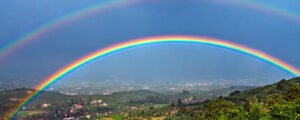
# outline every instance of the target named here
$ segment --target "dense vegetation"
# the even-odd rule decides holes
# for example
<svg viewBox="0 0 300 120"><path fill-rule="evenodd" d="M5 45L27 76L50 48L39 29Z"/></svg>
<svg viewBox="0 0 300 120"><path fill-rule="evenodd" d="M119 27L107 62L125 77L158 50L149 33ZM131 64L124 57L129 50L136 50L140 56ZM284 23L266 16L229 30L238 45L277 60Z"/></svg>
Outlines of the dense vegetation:
<svg viewBox="0 0 300 120"><path fill-rule="evenodd" d="M300 78L295 78L290 80L282 80L278 83L266 86L243 92L234 91L230 96L224 97L220 97L217 99L205 101L205 103L201 104L182 107L178 106L179 112L173 115L169 115L166 119L196 119L204 119L239 120L243 119L258 120L258 119L265 120L273 119L284 120L295 120L300 119Z"/></svg>
<svg viewBox="0 0 300 120"><path fill-rule="evenodd" d="M182 120L197 120L206 119L235 120L246 119L255 120L259 119L264 120L274 119L295 120L300 119L300 78L295 78L288 80L284 79L274 84L245 91L236 91L232 92L227 96L221 96L208 100L187 102L184 100L196 94L186 91L173 95L167 95L145 90L135 91L126 91L104 96L100 95L70 96L57 93L47 92L44 93L28 106L38 106L43 103L52 103L51 107L44 108L34 107L29 111L23 110L18 114L19 118L32 119L42 118L55 119L61 119L70 113L59 114L63 111L68 111L74 104L78 103L84 105L84 108L77 111L70 115L77 116L86 116L87 113L93 117L81 117L81 119L103 119L110 118L118 120L125 119L151 119ZM27 94L28 89L17 89L13 90L0 92L1 105L0 108L0 115L3 116L5 112L16 104L9 99L18 96L21 98ZM90 104L91 100L100 98L108 103L110 107L100 107ZM43 111L29 116L30 111ZM95 113L107 113L107 111L114 111L109 114L102 114L95 116Z"/></svg>

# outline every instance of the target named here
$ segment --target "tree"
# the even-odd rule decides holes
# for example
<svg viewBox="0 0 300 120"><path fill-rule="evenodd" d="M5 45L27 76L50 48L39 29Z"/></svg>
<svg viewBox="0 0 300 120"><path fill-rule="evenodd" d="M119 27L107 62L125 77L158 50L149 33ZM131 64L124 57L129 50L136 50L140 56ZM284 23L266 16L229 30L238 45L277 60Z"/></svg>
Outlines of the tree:
<svg viewBox="0 0 300 120"><path fill-rule="evenodd" d="M293 86L295 87L291 87L288 91L286 95L283 97L287 100L294 100L292 99L300 98L300 86Z"/></svg>
<svg viewBox="0 0 300 120"><path fill-rule="evenodd" d="M177 105L179 106L183 106L181 105L183 104L181 99L178 99Z"/></svg>
<svg viewBox="0 0 300 120"><path fill-rule="evenodd" d="M262 119L265 118L269 117L268 109L266 108L264 103L262 102L258 102L258 99L255 97L254 97L250 99L249 102L250 108L249 115L249 119L254 120Z"/></svg>
<svg viewBox="0 0 300 120"><path fill-rule="evenodd" d="M225 119L233 118L239 115L239 113L241 113L242 112L238 109L237 108L235 104L231 102L227 101L222 98L218 98L220 99L213 100L209 102L204 106L204 110L203 115L205 119L217 119L221 118Z"/></svg>

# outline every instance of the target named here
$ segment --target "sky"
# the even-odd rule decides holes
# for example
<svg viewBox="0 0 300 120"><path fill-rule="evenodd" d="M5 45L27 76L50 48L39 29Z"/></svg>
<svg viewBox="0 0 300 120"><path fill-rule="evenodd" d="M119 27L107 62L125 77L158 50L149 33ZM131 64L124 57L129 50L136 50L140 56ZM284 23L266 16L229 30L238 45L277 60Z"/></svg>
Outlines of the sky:
<svg viewBox="0 0 300 120"><path fill-rule="evenodd" d="M253 8L228 2L222 2L206 0L202 1L186 0L157 0L150 2L139 2L119 7L89 16L60 27L40 37L35 41L22 47L4 60L0 62L0 83L11 83L30 86L37 84L60 68L74 60L95 50L117 43L137 38L165 35L183 35L202 36L226 40L262 51L282 60L300 69L299 43L300 33L300 23L279 15ZM186 82L202 82L225 83L249 85L260 85L275 82L283 78L291 78L291 75L271 65L252 57L224 49L202 45L180 44L163 44L152 46L145 46L129 50L100 59L73 72L61 80L58 84L66 84L97 81L102 81L106 82L117 81L136 83ZM0 5L0 39L0 47L4 46L19 35L29 31L50 20L79 9L100 2L95 0L87 1L83 0L79 1L67 0L63 1L55 0L1 0ZM285 1L273 0L264 2L287 11L291 11L300 16L300 8L297 1Z"/></svg>

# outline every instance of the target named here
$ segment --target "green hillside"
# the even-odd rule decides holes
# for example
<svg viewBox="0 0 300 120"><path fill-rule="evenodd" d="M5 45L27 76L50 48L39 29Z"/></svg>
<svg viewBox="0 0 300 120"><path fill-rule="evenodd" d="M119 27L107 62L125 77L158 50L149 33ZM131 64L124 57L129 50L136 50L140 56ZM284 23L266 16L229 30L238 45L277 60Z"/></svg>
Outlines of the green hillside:
<svg viewBox="0 0 300 120"><path fill-rule="evenodd" d="M45 91L40 94L34 101L27 105L27 109L31 111L51 111L58 108L68 108L75 104L80 104L84 105L86 109L93 113L97 111L98 107L89 103L93 100L101 100L109 105L105 109L117 111L125 110L126 106L130 106L134 105L136 106L148 104L152 105L159 104L168 104L169 102L174 96L166 95L146 90L138 90L136 91L125 91L113 93L109 95L66 95L58 93ZM0 109L1 111L0 116L3 117L6 111L17 106L20 101L26 96L34 91L33 89L19 88L21 89L17 89L0 91ZM42 104L51 104L51 106L46 108L41 108Z"/></svg>
<svg viewBox="0 0 300 120"><path fill-rule="evenodd" d="M242 92L237 91L233 92L230 96L224 97L220 97L216 99L208 100L203 103L195 105L181 106L172 107L169 109L175 109L179 111L174 114L168 115L166 119L176 119L180 120L199 119L207 119L236 120L246 119L255 120L296 120L300 119L300 77L297 78L293 78L289 80L282 80L277 83L249 90Z"/></svg>
<svg viewBox="0 0 300 120"><path fill-rule="evenodd" d="M289 91L289 89L296 87L299 87L300 83L300 78L292 78L294 79L287 80L283 79L277 83L276 83L262 87L260 87L242 92L238 93L231 93L233 94L225 98L227 100L238 103L242 103L246 101L247 99L255 97L260 100L272 98L284 95Z"/></svg>
<svg viewBox="0 0 300 120"><path fill-rule="evenodd" d="M125 91L113 93L111 95L103 96L104 99L112 100L118 102L118 103L123 102L129 102L135 100L144 100L150 97L154 97L160 100L160 102L167 103L171 96L150 91L146 90L138 90L136 91Z"/></svg>
<svg viewBox="0 0 300 120"><path fill-rule="evenodd" d="M205 98L202 98L201 93L197 93L188 91L184 91L180 93L168 95L147 90L127 91L118 92L107 95L66 95L58 93L44 91L36 100L27 105L28 109L21 111L18 117L26 119L40 119L45 118L60 119L64 117L64 114L71 114L68 112L74 104L78 104L83 105L83 109L71 115L79 116L83 116L87 114L94 116L90 119L116 117L123 119L146 119L157 118L169 120L189 120L194 119L196 120L207 119L236 120L247 119L255 120L260 119L264 120L275 119L295 120L300 119L300 78L293 78L289 80L284 79L276 83L262 87L244 86L238 86L208 91L211 93L216 93L215 95L231 92L229 96L223 97L213 97L209 100L201 101ZM35 90L29 89L22 88L18 89L0 91L0 116L3 116L7 110L17 105L19 99L21 99ZM92 100L102 100L101 104L91 104ZM41 105L46 103L52 106L44 108ZM99 106L104 103L108 105L104 107ZM112 111L112 114L103 114ZM34 113L36 115L29 115ZM56 111L62 111L59 113Z"/></svg>

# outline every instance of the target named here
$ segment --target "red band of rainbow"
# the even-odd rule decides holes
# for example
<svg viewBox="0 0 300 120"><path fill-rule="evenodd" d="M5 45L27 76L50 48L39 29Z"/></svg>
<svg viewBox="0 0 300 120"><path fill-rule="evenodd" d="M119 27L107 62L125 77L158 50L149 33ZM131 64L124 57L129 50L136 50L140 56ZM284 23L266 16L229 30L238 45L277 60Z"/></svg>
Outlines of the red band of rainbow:
<svg viewBox="0 0 300 120"><path fill-rule="evenodd" d="M209 45L236 51L257 58L277 67L292 74L296 76L300 76L300 71L294 67L280 60L260 51L244 46L226 41L216 39L200 37L182 36L163 36L159 37L154 37L138 39L133 40L110 46L96 51L83 57L78 59L62 68L44 80L36 87L37 91L33 93L26 97L18 107L12 111L8 118L12 118L22 106L26 105L40 93L54 83L69 73L86 64L90 62L99 58L105 57L107 55L120 51L140 46L153 44L172 43L187 43L200 44Z"/></svg>
<svg viewBox="0 0 300 120"><path fill-rule="evenodd" d="M14 39L10 40L12 41L7 44L2 46L0 46L0 62L10 55L14 52L21 48L25 45L36 40L40 37L65 25L89 16L92 15L108 11L112 9L116 9L123 6L135 4L134 3L142 4L141 3L155 2L154 1L158 2L161 0L107 0L107 1L94 4L91 5L71 12L50 20L26 33L22 34ZM285 9L277 7L267 4L260 1L251 1L231 0L227 0L225 1L212 1L214 2L218 2L227 4L231 5L236 5L242 7L247 7L261 11L262 11L281 16L286 19L286 18L293 21L297 23L300 23L300 15L292 12L293 11L288 11Z"/></svg>

